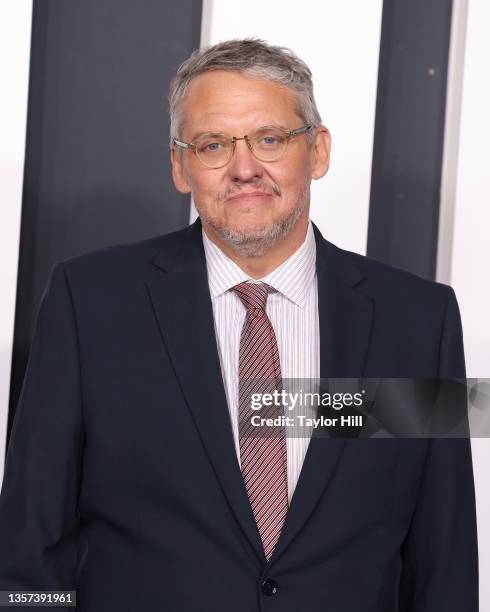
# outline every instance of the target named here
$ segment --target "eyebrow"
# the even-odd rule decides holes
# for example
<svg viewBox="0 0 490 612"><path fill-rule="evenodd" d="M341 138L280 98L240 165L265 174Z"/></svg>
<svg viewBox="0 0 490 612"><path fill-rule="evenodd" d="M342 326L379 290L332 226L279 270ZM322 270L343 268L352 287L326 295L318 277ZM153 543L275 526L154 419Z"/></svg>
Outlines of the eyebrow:
<svg viewBox="0 0 490 612"><path fill-rule="evenodd" d="M214 130L209 130L207 131L202 131L195 133L192 137L190 141L191 143L196 139L203 135L217 136L221 135L232 136L225 132ZM281 124L265 124L267 125L262 125L250 131L254 131L266 128L280 128L289 133L290 129Z"/></svg>
<svg viewBox="0 0 490 612"><path fill-rule="evenodd" d="M205 135L216 136L225 134L225 132L215 131L200 131L192 136L191 142L203 135Z"/></svg>

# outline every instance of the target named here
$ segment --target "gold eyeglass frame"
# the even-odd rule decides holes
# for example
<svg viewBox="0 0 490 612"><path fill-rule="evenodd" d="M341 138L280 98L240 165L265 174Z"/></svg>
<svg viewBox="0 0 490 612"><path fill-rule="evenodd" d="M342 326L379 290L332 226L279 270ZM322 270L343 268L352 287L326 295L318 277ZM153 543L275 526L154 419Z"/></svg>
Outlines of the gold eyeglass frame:
<svg viewBox="0 0 490 612"><path fill-rule="evenodd" d="M307 132L315 126L309 124L293 130L288 131L276 126L263 126L258 128L255 131L271 128L281 131L286 136L286 143L284 147L280 152L277 158L270 160L264 160L257 156L250 141L248 134L241 137L229 136L224 133L210 133L214 136L224 136L229 139L232 146L227 160L222 164L218 166L211 166L202 160L197 151L197 147L195 143L187 143L174 138L173 140L173 144L185 150L192 150L195 154L198 160L205 166L212 169L218 169L223 167L229 163L233 157L236 147L236 142L240 140L244 140L253 156L258 160L265 163L271 163L280 159L285 153L289 144L289 140L293 137Z"/></svg>

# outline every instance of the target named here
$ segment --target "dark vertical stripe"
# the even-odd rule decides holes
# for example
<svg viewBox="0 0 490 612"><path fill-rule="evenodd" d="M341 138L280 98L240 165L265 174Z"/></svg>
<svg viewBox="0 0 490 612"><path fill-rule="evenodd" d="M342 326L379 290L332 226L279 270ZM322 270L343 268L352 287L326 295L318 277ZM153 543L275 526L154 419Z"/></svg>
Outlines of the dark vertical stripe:
<svg viewBox="0 0 490 612"><path fill-rule="evenodd" d="M56 261L104 246L142 239L188 225L190 199L175 192L171 179L168 151L167 95L169 82L177 67L200 43L202 0L182 0L178 2L119 0L85 0L78 2L59 0L34 0L26 153L13 355L8 430L9 434L23 378L38 305L51 267Z"/></svg>
<svg viewBox="0 0 490 612"><path fill-rule="evenodd" d="M367 255L430 279L435 278L446 94L452 6L452 0L384 0L383 11L370 202Z"/></svg>

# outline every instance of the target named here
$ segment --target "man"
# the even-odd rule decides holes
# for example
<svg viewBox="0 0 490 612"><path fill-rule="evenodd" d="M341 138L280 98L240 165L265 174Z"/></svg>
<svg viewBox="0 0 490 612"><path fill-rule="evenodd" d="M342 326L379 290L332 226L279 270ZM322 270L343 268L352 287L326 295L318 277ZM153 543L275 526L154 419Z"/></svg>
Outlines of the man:
<svg viewBox="0 0 490 612"><path fill-rule="evenodd" d="M76 589L82 611L167 610L174 612L220 611L343 612L477 612L477 557L474 494L469 439L375 439L254 437L244 428L242 395L237 382L250 378L405 377L465 377L460 319L453 290L339 249L325 240L309 220L310 182L327 173L331 139L316 110L309 69L291 52L255 40L227 41L191 55L172 82L170 100L173 177L177 190L193 195L200 219L184 230L131 245L114 247L62 262L55 267L43 299L8 454L0 507L0 589Z"/></svg>

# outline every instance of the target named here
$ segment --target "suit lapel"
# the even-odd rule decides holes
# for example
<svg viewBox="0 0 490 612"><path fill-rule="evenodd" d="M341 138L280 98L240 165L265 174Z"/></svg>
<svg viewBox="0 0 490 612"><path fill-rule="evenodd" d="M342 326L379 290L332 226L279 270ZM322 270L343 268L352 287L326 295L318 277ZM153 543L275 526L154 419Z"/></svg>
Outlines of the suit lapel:
<svg viewBox="0 0 490 612"><path fill-rule="evenodd" d="M166 246L152 262L159 270L157 275L146 283L161 333L185 398L213 468L231 508L257 556L261 563L266 563L259 534L243 481L236 453L223 383L215 335L212 307L209 291L205 258L202 244L201 225L199 220L183 232L168 237Z"/></svg>
<svg viewBox="0 0 490 612"><path fill-rule="evenodd" d="M372 324L373 308L371 300L355 288L362 280L363 276L359 269L348 261L341 251L324 239L314 224L317 254L318 302L320 326L320 378L353 378L362 377L364 372ZM321 437L315 429L305 457L301 473L292 498L287 518L275 551L270 561L272 563L280 556L305 524L318 503L321 496L327 488L343 452L347 439Z"/></svg>

